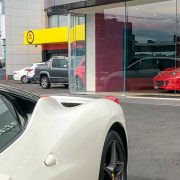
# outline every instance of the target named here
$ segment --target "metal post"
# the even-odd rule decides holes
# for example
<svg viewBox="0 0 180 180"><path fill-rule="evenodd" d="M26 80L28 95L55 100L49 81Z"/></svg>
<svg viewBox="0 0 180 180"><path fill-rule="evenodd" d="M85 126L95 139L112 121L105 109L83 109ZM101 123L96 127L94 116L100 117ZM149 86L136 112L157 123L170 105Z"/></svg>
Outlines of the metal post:
<svg viewBox="0 0 180 180"><path fill-rule="evenodd" d="M124 50L123 55L124 53L123 59L123 63L124 65L123 70L124 84L124 94L121 96L126 96L126 56L127 58L126 54L127 50L126 45L127 47L126 39L127 41L126 34L126 7L127 9L126 4L126 0L125 1L125 15L124 30Z"/></svg>
<svg viewBox="0 0 180 180"><path fill-rule="evenodd" d="M71 77L72 79L71 74L71 44L70 40L71 36L70 38L71 23L71 15L69 12L68 17L68 57L69 61L68 66L68 71L69 85L69 95L71 92L71 87L72 89L71 84L72 84Z"/></svg>

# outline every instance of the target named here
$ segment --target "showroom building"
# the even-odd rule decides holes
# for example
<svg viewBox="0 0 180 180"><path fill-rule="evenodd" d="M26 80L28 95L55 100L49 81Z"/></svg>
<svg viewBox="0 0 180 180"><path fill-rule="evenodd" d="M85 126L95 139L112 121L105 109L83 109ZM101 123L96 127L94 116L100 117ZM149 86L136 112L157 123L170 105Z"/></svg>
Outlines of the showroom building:
<svg viewBox="0 0 180 180"><path fill-rule="evenodd" d="M9 79L11 79L15 70L19 70L33 63L40 62L42 61L41 45L28 46L24 45L24 31L31 29L38 29L45 28L45 13L43 7L44 0L0 0L2 6L1 25L1 45L3 48L3 60L6 65L6 72L9 76Z"/></svg>
<svg viewBox="0 0 180 180"><path fill-rule="evenodd" d="M109 91L126 93L126 91L130 92L140 90L146 91L147 90L160 89L155 92L165 89L171 91L180 90L180 83L178 71L180 51L179 40L179 31L180 5L177 0L133 0L129 1L107 0L65 0L57 0L53 1L49 0L44 0L44 9L47 14L48 18L52 18L58 15L64 15L68 17L68 21L69 34L68 39L69 57L71 57L70 70L70 86L71 92L83 91L102 92ZM161 75L161 78L157 79L157 75L161 72L166 73L165 77ZM78 38L80 34L84 38ZM81 64L79 59L82 59Z"/></svg>

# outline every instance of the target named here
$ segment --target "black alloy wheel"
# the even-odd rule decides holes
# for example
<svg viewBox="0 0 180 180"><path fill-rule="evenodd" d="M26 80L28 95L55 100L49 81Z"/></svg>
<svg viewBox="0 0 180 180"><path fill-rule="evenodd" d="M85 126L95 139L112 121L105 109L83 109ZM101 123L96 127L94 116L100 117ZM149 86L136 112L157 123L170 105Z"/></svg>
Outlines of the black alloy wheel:
<svg viewBox="0 0 180 180"><path fill-rule="evenodd" d="M120 137L117 132L113 131L110 131L107 136L106 139L103 150L100 168L99 179L100 180L127 180L127 164L125 154L125 152L122 141Z"/></svg>
<svg viewBox="0 0 180 180"><path fill-rule="evenodd" d="M47 76L43 76L41 79L41 85L43 89L46 89L50 88L50 84L49 79Z"/></svg>

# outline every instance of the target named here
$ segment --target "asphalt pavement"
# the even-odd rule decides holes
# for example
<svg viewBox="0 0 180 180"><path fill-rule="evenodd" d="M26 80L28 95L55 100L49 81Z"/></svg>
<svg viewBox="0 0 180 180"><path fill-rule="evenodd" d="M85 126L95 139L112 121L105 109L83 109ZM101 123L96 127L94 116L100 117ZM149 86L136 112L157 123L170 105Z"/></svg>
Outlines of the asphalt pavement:
<svg viewBox="0 0 180 180"><path fill-rule="evenodd" d="M125 97L119 96L120 102L125 114L129 143L129 152L128 175L128 180L180 180L180 99L176 98L168 99L170 98L157 98L135 97ZM59 85L54 85L51 89L45 90L41 88L38 84L21 84L20 82L10 81L0 81L0 84L5 84L9 85L30 91L34 93L41 94L50 94L65 95L69 95L69 90L63 86ZM98 98L102 96L86 95L78 95L78 96Z"/></svg>

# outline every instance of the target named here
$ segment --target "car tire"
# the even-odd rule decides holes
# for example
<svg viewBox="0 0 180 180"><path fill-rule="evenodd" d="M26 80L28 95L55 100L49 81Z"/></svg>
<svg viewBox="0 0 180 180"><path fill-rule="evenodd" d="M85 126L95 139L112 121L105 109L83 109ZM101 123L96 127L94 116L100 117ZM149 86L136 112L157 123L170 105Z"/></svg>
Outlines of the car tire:
<svg viewBox="0 0 180 180"><path fill-rule="evenodd" d="M82 90L84 86L83 85L83 84L81 79L78 75L75 80L76 89L78 90Z"/></svg>
<svg viewBox="0 0 180 180"><path fill-rule="evenodd" d="M64 87L67 88L70 86L68 84L64 84Z"/></svg>
<svg viewBox="0 0 180 180"><path fill-rule="evenodd" d="M39 81L35 80L35 82L34 80L35 84L39 84Z"/></svg>
<svg viewBox="0 0 180 180"><path fill-rule="evenodd" d="M21 78L21 82L24 83L28 83L30 81L25 77L27 76L22 76Z"/></svg>
<svg viewBox="0 0 180 180"><path fill-rule="evenodd" d="M175 90L168 90L169 93L175 93Z"/></svg>
<svg viewBox="0 0 180 180"><path fill-rule="evenodd" d="M105 141L102 154L100 167L99 178L98 180L116 180L114 179L121 180L127 180L127 162L125 154L125 150L121 139L118 133L114 131L110 131L107 136Z"/></svg>
<svg viewBox="0 0 180 180"><path fill-rule="evenodd" d="M47 89L50 88L50 82L48 77L47 76L43 76L41 79L41 85L43 89Z"/></svg>

